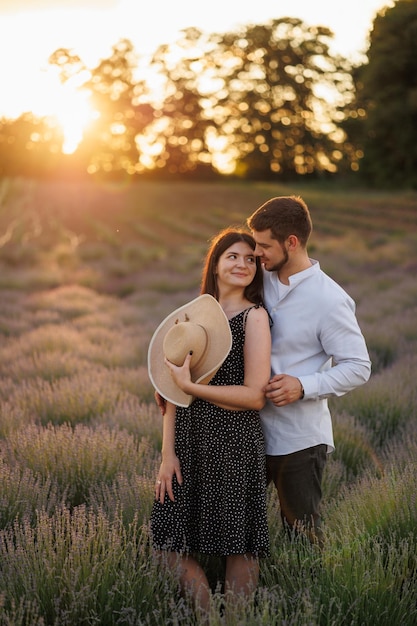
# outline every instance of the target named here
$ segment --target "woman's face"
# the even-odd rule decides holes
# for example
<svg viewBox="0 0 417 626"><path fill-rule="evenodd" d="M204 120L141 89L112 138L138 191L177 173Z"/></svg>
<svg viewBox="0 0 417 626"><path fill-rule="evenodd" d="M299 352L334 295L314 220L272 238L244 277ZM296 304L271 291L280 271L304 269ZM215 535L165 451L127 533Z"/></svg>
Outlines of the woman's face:
<svg viewBox="0 0 417 626"><path fill-rule="evenodd" d="M223 252L219 258L216 270L217 280L219 289L223 285L229 287L235 286L243 289L253 281L256 273L256 258L254 252L248 243L240 241L233 244Z"/></svg>

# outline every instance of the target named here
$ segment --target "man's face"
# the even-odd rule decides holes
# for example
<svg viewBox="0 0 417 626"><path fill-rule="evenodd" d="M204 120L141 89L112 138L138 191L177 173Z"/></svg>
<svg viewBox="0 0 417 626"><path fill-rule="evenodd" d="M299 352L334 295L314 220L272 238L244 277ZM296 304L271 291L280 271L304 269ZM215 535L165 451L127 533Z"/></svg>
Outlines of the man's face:
<svg viewBox="0 0 417 626"><path fill-rule="evenodd" d="M285 244L279 242L272 237L271 230L269 229L264 231L251 231L256 243L255 255L260 257L261 262L266 270L278 272L288 263L288 253Z"/></svg>

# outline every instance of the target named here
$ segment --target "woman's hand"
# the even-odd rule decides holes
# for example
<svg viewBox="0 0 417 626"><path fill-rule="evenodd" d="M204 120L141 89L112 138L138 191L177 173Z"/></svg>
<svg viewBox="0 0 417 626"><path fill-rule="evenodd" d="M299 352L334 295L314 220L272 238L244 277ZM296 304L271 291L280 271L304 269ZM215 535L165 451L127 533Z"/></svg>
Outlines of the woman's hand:
<svg viewBox="0 0 417 626"><path fill-rule="evenodd" d="M163 505L166 493L171 501L175 501L172 483L174 475L181 486L183 481L179 459L175 454L162 460L155 486L155 500L160 501Z"/></svg>
<svg viewBox="0 0 417 626"><path fill-rule="evenodd" d="M162 416L164 416L166 411L166 400L156 391L155 390L154 395L155 401L159 409Z"/></svg>
<svg viewBox="0 0 417 626"><path fill-rule="evenodd" d="M177 366L171 362L165 357L164 360L166 366L170 369L171 375L174 381L179 388L185 393L190 393L190 383L192 383L191 378L190 368L190 364L192 356L192 351L186 357L182 366Z"/></svg>

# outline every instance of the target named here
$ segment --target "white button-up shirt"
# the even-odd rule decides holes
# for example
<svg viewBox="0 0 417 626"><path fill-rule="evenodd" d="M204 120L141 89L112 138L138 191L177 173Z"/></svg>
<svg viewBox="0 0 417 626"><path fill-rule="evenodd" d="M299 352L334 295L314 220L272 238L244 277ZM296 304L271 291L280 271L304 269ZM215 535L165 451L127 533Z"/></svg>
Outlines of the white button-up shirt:
<svg viewBox="0 0 417 626"><path fill-rule="evenodd" d="M264 271L264 292L265 304L273 320L272 335L271 375L288 374L299 378L304 388L304 399L282 407L276 407L268 400L261 412L261 418L266 444L266 454L271 455L283 455L324 443L330 452L334 450L333 429L327 398L331 396L341 396L366 382L370 378L371 364L365 341L356 318L354 301L338 284L321 270L318 262L311 259L313 266L290 277L290 286L279 289L277 272Z"/></svg>

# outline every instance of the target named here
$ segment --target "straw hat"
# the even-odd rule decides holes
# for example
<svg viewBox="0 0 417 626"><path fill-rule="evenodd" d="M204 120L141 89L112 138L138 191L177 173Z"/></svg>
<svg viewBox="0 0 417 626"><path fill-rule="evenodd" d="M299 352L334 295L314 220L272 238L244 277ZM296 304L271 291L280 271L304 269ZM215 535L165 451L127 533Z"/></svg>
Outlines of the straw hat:
<svg viewBox="0 0 417 626"><path fill-rule="evenodd" d="M191 404L193 397L184 393L175 383L168 368L164 362L164 357L181 367L189 351L193 352L190 368L192 381L196 383L207 384L219 369L231 349L232 337L228 320L223 310L215 298L208 294L204 294L177 309L166 318L157 328L150 342L148 353L148 370L151 381L156 390L167 400L179 406L187 407Z"/></svg>

